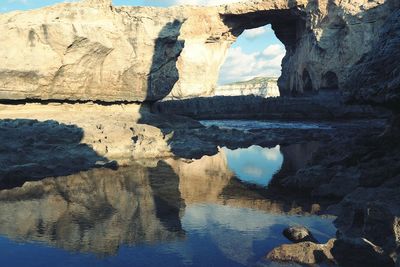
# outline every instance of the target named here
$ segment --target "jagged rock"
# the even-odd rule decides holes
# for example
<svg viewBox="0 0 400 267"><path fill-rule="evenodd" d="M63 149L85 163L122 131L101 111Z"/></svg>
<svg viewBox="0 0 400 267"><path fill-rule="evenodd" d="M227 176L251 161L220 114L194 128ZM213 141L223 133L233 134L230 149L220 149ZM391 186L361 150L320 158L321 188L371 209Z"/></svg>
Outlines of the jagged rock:
<svg viewBox="0 0 400 267"><path fill-rule="evenodd" d="M363 266L370 267L381 266L390 267L394 266L394 261L377 246L365 239L361 238L344 238L342 239L331 239L325 244L317 244L310 242L303 242L294 244L282 245L269 252L266 258L273 261L294 262L301 264L311 265L323 263L333 263L345 267L350 267Z"/></svg>
<svg viewBox="0 0 400 267"><path fill-rule="evenodd" d="M283 234L283 235L291 241L295 243L306 242L306 241L315 243L319 243L318 242L314 237L310 231L306 228L302 226L299 226L295 227L289 227L284 229Z"/></svg>
<svg viewBox="0 0 400 267"><path fill-rule="evenodd" d="M398 0L344 1L320 1L254 0L242 3L212 7L175 7L169 8L133 7L112 7L109 1L90 1L60 4L40 9L22 12L12 12L0 15L0 46L0 100L22 99L100 100L109 102L118 101L140 101L161 99L169 94L178 98L212 94L216 86L219 71L229 47L244 30L270 24L288 51L282 63L283 72L278 84L282 92L315 90L320 88L341 87L346 77L347 67L355 63L373 48L373 41L391 13L399 7Z"/></svg>
<svg viewBox="0 0 400 267"><path fill-rule="evenodd" d="M373 49L355 64L350 70L346 85L346 94L349 101L357 101L367 103L373 103L387 106L398 112L400 111L400 67L399 63L400 59L400 11L398 10L390 15L386 23L382 25L382 29L379 35L373 43Z"/></svg>
<svg viewBox="0 0 400 267"><path fill-rule="evenodd" d="M334 242L334 246L332 247L331 252L336 262L339 266L348 267L360 266L364 267L373 267L377 266L388 267L394 267L394 261L389 255L385 254L383 250L379 247L375 245L368 240L364 238L351 238L341 237Z"/></svg>
<svg viewBox="0 0 400 267"><path fill-rule="evenodd" d="M348 236L362 236L382 247L389 253L395 251L399 247L398 243L400 239L400 216L399 212L400 204L400 198L397 193L399 189L399 177L397 176L383 186L375 188L358 188L339 203L338 207L339 212L339 216L335 223L340 232Z"/></svg>

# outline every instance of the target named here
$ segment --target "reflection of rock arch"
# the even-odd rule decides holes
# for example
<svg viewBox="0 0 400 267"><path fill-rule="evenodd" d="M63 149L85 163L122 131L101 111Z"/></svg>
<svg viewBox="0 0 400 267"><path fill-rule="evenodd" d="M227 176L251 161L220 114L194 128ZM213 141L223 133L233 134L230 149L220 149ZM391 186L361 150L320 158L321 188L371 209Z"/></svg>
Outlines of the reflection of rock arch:
<svg viewBox="0 0 400 267"><path fill-rule="evenodd" d="M321 89L332 89L334 90L339 89L339 85L338 78L335 72L331 71L327 71L322 77L322 80Z"/></svg>

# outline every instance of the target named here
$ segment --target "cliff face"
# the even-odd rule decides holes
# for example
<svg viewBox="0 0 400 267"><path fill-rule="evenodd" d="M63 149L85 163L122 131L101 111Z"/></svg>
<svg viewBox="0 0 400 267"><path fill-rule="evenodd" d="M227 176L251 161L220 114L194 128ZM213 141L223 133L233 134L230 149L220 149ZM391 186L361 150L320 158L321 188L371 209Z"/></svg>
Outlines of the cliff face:
<svg viewBox="0 0 400 267"><path fill-rule="evenodd" d="M283 61L283 74L279 81L280 88L286 91L290 90L305 91L317 90L321 88L344 88L343 84L349 79L347 75L348 69L367 53L373 50L373 44L378 38L378 33L390 14L399 7L399 1L386 1L375 0L371 1L321 1L315 2L309 1L303 11L301 27L297 27L295 42L289 45L285 42L287 53Z"/></svg>
<svg viewBox="0 0 400 267"><path fill-rule="evenodd" d="M280 95L279 89L277 83L278 78L259 77L248 81L234 83L218 86L215 91L215 95L229 96L252 95L266 97L276 97Z"/></svg>
<svg viewBox="0 0 400 267"><path fill-rule="evenodd" d="M0 28L3 33L0 39L2 47L0 54L0 99L49 99L123 101L138 101L159 99L168 94L171 88L178 78L175 62L183 47L183 43L177 40L182 23L178 15L174 17L166 15L156 17L151 9L139 9L134 18L122 10L117 11L102 3L81 2L83 3L68 3L26 12L13 12L0 16Z"/></svg>
<svg viewBox="0 0 400 267"><path fill-rule="evenodd" d="M310 1L306 0L288 1L257 0L215 7L182 7L164 8L134 7L113 7L109 0L59 4L51 7L24 12L13 12L0 15L1 44L0 59L0 99L39 99L125 101L159 100L169 94L175 97L189 97L212 94L215 89L219 70L224 60L229 47L244 30L271 24L277 36L286 47L287 53L282 63L283 74L279 81L281 93L342 87L347 80L347 70L371 50L378 39L378 34L388 18L400 5L397 0L356 0L340 1L334 0Z"/></svg>
<svg viewBox="0 0 400 267"><path fill-rule="evenodd" d="M400 21L400 9L392 14L384 25L376 41L373 45L373 49L362 58L354 65L350 69L346 85L346 94L349 100L363 102L371 103L388 106L395 110L400 111Z"/></svg>

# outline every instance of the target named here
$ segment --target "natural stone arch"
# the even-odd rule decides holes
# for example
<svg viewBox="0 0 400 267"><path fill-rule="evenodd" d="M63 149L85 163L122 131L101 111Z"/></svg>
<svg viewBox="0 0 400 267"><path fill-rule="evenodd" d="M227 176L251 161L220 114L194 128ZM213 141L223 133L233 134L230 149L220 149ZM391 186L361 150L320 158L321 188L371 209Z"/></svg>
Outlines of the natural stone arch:
<svg viewBox="0 0 400 267"><path fill-rule="evenodd" d="M370 1L365 5L353 5L346 2L299 0L255 0L213 7L181 6L168 8L124 7L111 6L111 0L87 0L83 2L62 3L51 7L27 11L0 14L0 29L4 37L0 41L0 99L5 100L29 99L46 100L92 101L116 102L121 101L154 101L162 99L169 90L176 98L185 98L211 95L218 79L219 69L230 46L245 29L255 28L270 24L278 39L285 45L286 55L282 62L282 75L278 82L281 95L288 95L290 91L303 92L302 72L305 65L312 79L313 90L321 88L323 74L334 69L341 85L346 84L348 69L367 53L371 52L371 40L375 41L383 24L394 10L398 10L398 0ZM161 41L176 47L184 41L185 45L181 53L164 53L169 57L155 67L153 63L156 45ZM156 71L173 81L159 90L149 90L148 77ZM34 42L26 41L33 30L36 36ZM173 25L167 30L163 30L164 25ZM181 21L182 25L174 25L175 20ZM168 71L171 65L177 71ZM157 51L160 55L166 51Z"/></svg>
<svg viewBox="0 0 400 267"><path fill-rule="evenodd" d="M338 78L335 72L331 71L327 71L322 77L321 89L324 89L335 90L339 89L339 83Z"/></svg>
<svg viewBox="0 0 400 267"><path fill-rule="evenodd" d="M230 29L230 32L234 37L231 43L234 43L237 38L246 30L262 27L270 24L272 29L277 39L285 46L286 54L282 62L282 73L278 80L278 84L281 95L287 95L290 91L291 86L289 71L291 56L295 51L298 41L301 37L305 28L304 14L295 8L282 8L284 9L268 10L263 10L248 12L237 14L225 14L221 15L222 20L226 26ZM301 91L301 87L297 89Z"/></svg>

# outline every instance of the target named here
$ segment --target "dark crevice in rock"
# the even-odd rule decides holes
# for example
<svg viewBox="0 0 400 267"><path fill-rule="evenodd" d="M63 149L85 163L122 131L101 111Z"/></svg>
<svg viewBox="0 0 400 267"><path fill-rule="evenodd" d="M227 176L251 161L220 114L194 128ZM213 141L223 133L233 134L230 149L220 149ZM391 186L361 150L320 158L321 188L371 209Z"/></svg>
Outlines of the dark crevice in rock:
<svg viewBox="0 0 400 267"><path fill-rule="evenodd" d="M31 98L33 99L19 99L21 100L0 99L0 104L9 105L35 104L40 104L44 105L53 104L96 104L104 106L120 105L125 104L141 104L144 102L134 101L112 101L90 100L79 100L57 99L49 99L45 100L41 99L35 99Z"/></svg>

